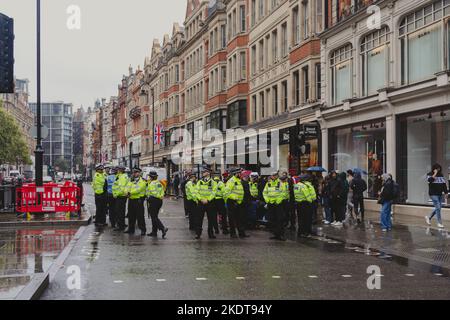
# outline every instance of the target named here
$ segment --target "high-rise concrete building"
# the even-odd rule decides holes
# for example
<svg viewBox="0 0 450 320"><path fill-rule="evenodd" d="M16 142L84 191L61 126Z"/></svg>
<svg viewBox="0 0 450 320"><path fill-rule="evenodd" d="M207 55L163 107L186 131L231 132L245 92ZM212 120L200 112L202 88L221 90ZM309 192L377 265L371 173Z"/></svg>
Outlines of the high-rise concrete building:
<svg viewBox="0 0 450 320"><path fill-rule="evenodd" d="M73 166L73 115L72 111L73 105L69 103L60 102L41 103L42 117L42 122L43 126L47 127L49 134L47 138L43 140L44 156L44 165L49 165L53 166L63 160L67 166L69 172ZM36 103L31 103L30 105L33 112L36 113Z"/></svg>
<svg viewBox="0 0 450 320"><path fill-rule="evenodd" d="M73 120L73 172L80 174L84 173L82 169L83 165L84 145L84 136L85 126L86 114L82 107L75 112Z"/></svg>
<svg viewBox="0 0 450 320"><path fill-rule="evenodd" d="M31 130L34 125L34 115L29 104L29 92L28 88L29 82L27 79L15 79L15 93L11 94L0 94L0 100L2 100L4 110L6 110L15 120L21 132L25 142L27 144L29 153L32 160L34 161L35 140L31 133ZM19 166L18 170L31 170L32 166ZM10 164L14 166L17 164Z"/></svg>

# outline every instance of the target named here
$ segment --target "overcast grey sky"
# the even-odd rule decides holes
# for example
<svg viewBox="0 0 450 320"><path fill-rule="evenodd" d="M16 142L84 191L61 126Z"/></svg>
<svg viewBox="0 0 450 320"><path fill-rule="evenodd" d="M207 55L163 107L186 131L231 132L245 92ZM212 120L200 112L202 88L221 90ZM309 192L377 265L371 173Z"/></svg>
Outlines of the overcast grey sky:
<svg viewBox="0 0 450 320"><path fill-rule="evenodd" d="M145 56L149 55L154 37L162 40L165 33L171 34L173 22L183 23L186 7L186 0L41 0L42 6L42 97L43 101L63 100L74 104L76 110L81 104L85 108L92 106L97 98L108 97L117 95L117 87L123 75L127 73L130 64L135 68L139 65L143 68ZM31 101L35 101L36 93L36 81L35 0L0 0L0 12L15 19L15 74L17 78L26 78L30 80ZM66 25L70 15L65 12L70 5L77 5L81 10L81 30L69 30Z"/></svg>

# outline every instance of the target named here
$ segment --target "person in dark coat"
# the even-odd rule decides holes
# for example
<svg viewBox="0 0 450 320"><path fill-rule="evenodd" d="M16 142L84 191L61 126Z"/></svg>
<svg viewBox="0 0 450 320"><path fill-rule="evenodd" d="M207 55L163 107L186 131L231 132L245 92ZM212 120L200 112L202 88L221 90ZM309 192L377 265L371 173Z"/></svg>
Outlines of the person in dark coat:
<svg viewBox="0 0 450 320"><path fill-rule="evenodd" d="M322 183L322 189L321 198L323 209L325 213L325 219L324 224L327 225L331 224L334 221L333 218L331 207L331 194L330 187L331 175L327 175L324 179Z"/></svg>
<svg viewBox="0 0 450 320"><path fill-rule="evenodd" d="M331 176L330 185L330 195L332 215L334 216L335 220L331 225L339 227L342 226L345 219L348 192L349 188L346 178L346 173L344 172L338 175L336 172L332 172Z"/></svg>
<svg viewBox="0 0 450 320"><path fill-rule="evenodd" d="M358 224L364 221L364 215L365 211L364 204L364 193L367 189L367 184L362 178L361 173L357 172L356 171L350 185L350 188L353 192L353 200L354 210L357 220Z"/></svg>
<svg viewBox="0 0 450 320"><path fill-rule="evenodd" d="M179 191L180 183L180 179L178 174L177 173L174 177L173 181L174 193L177 200L179 197Z"/></svg>
<svg viewBox="0 0 450 320"><path fill-rule="evenodd" d="M189 177L190 173L188 172L186 172L182 182L181 183L181 191L183 195L184 202L184 206L185 216L187 219L189 216L189 206L186 194L186 185L189 181Z"/></svg>

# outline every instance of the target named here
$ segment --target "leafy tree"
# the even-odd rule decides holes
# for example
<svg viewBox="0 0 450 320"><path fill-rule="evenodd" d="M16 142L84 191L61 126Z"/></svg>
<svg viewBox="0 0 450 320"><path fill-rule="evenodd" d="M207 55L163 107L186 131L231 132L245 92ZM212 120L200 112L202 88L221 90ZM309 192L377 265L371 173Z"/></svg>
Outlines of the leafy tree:
<svg viewBox="0 0 450 320"><path fill-rule="evenodd" d="M54 167L57 168L58 168L57 171L66 173L70 171L70 166L68 162L62 157L56 159L54 163Z"/></svg>
<svg viewBox="0 0 450 320"><path fill-rule="evenodd" d="M32 163L27 145L23 136L14 118L9 114L2 108L2 101L0 101L0 164L14 164L18 162L22 164L31 165Z"/></svg>

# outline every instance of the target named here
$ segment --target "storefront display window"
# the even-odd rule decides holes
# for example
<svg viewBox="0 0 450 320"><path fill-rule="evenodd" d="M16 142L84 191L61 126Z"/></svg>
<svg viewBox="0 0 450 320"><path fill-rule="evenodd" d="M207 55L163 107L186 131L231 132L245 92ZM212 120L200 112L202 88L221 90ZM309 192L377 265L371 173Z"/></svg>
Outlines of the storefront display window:
<svg viewBox="0 0 450 320"><path fill-rule="evenodd" d="M386 134L385 125L383 120L367 123L353 125L355 126L336 129L330 132L332 136L331 143L331 156L330 163L333 169L344 173L348 170L359 169L364 173L362 177L365 179L368 185L368 190L365 196L369 198L377 198L378 194L381 189L381 176L386 170Z"/></svg>
<svg viewBox="0 0 450 320"><path fill-rule="evenodd" d="M438 163L442 166L444 177L448 178L450 163L450 109L443 109L430 112L423 112L419 114L408 115L400 118L400 133L398 143L401 155L399 166L399 183L403 190L406 203L415 204L431 204L428 192L428 184L426 178L428 172L430 172L433 164Z"/></svg>

